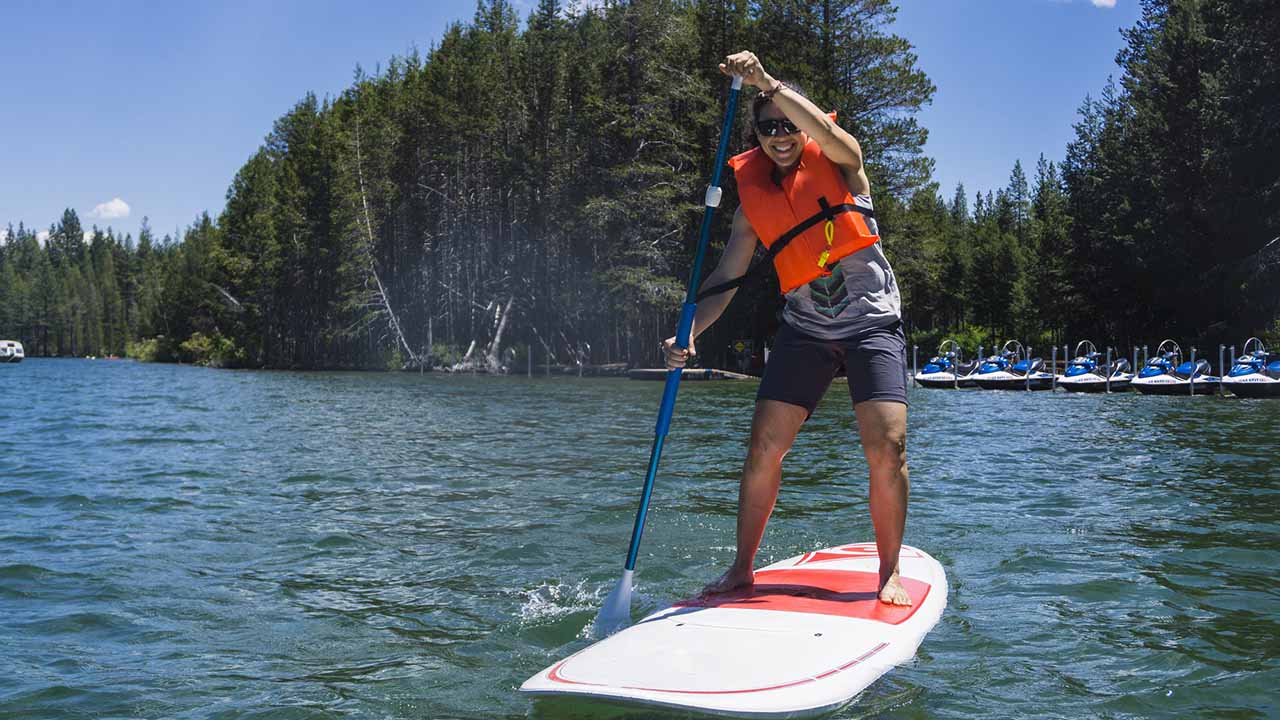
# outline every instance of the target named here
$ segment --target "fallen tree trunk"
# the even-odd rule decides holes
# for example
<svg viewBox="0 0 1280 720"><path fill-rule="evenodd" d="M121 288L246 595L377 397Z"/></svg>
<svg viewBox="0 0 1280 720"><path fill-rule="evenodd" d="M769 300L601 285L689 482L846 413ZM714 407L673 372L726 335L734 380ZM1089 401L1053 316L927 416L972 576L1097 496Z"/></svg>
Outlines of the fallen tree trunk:
<svg viewBox="0 0 1280 720"><path fill-rule="evenodd" d="M510 296L504 308L501 302L491 302L487 309L496 305L494 318L495 326L494 336L479 356L475 357L478 345L477 340L473 339L462 359L447 369L453 372L484 372L494 374L503 374L507 369L501 365L501 341L509 322L509 318L514 310L515 296Z"/></svg>
<svg viewBox="0 0 1280 720"><path fill-rule="evenodd" d="M505 371L500 362L501 340L514 307L514 296L510 296L505 310L500 310L500 315L494 337L489 346L486 355L486 362L490 372L495 373Z"/></svg>

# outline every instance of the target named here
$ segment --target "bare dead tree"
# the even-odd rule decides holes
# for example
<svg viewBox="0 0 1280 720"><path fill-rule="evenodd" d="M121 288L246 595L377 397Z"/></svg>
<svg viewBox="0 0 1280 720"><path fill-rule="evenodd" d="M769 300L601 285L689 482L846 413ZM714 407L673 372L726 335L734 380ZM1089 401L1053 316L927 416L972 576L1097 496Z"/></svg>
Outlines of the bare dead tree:
<svg viewBox="0 0 1280 720"><path fill-rule="evenodd" d="M494 336L487 350L486 361L491 372L498 372L502 368L499 360L502 337L514 307L515 296L510 296L506 305L505 311L499 304L499 316Z"/></svg>
<svg viewBox="0 0 1280 720"><path fill-rule="evenodd" d="M387 317L390 328L410 358L412 365L419 366L422 361L406 340L399 321L393 309L385 288L377 272L372 249L375 243L363 176L359 118L358 113L355 119L354 141L356 156L357 175L363 211L363 216L367 239L363 253L368 272L376 285L377 297Z"/></svg>
<svg viewBox="0 0 1280 720"><path fill-rule="evenodd" d="M511 315L515 309L515 298L512 294L504 306L500 301L492 301L483 309L487 312L493 310L494 336L481 352L482 358L478 360L473 358L479 345L478 339L472 339L463 358L449 369L455 372L464 372L481 370L495 374L506 372L501 362L501 350L502 338L508 325Z"/></svg>

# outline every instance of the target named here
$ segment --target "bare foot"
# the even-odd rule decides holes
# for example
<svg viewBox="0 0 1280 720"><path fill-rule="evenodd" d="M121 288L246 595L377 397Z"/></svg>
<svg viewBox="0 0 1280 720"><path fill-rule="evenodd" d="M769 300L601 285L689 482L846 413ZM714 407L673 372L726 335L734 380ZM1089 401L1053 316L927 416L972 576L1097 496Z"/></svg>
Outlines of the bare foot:
<svg viewBox="0 0 1280 720"><path fill-rule="evenodd" d="M901 583L898 572L896 570L882 586L879 593L879 600L883 603L900 606L910 606L912 603L909 595Z"/></svg>
<svg viewBox="0 0 1280 720"><path fill-rule="evenodd" d="M706 585L701 591L699 595L704 596L724 593L743 588L751 588L754 584L754 573L750 570L740 570L735 566L728 570L716 580Z"/></svg>

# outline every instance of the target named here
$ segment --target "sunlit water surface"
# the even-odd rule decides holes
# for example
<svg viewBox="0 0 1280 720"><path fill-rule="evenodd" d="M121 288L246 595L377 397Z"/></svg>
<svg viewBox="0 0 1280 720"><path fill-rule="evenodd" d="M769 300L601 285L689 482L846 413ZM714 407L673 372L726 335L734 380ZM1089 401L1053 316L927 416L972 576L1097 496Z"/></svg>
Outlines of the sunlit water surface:
<svg viewBox="0 0 1280 720"><path fill-rule="evenodd" d="M0 374L0 718L595 718L604 708L576 703L535 704L515 690L526 677L589 642L585 629L621 571L662 384L600 379L219 371L166 365L33 359ZM942 561L951 586L948 609L912 663L888 673L836 718L1280 717L1280 401L931 391L911 390L909 453L913 484L908 539ZM663 463L638 567L637 616L696 590L731 560L737 484L755 384L685 383ZM870 537L865 467L844 388L836 386L805 429L786 464L783 493L762 550L762 562ZM611 710L612 717L673 718L665 713Z"/></svg>

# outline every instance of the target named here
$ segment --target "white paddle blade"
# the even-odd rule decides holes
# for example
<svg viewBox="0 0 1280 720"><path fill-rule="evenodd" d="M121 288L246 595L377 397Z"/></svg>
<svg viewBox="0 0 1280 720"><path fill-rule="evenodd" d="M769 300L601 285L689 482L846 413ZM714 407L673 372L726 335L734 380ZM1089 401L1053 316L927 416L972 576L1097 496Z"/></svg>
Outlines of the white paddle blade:
<svg viewBox="0 0 1280 720"><path fill-rule="evenodd" d="M632 570L625 570L622 577L607 597L595 620L594 633L597 637L603 638L630 625L631 620Z"/></svg>

